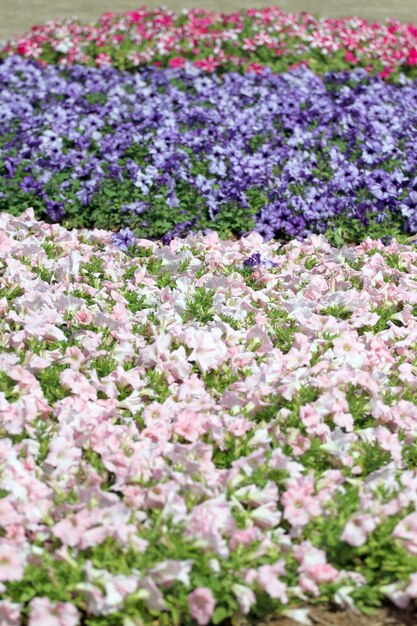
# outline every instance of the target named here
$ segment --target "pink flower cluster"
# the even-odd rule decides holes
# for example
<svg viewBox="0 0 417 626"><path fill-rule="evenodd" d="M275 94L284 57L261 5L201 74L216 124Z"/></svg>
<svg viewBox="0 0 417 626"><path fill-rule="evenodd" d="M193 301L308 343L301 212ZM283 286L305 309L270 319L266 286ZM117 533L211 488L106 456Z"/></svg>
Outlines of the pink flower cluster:
<svg viewBox="0 0 417 626"><path fill-rule="evenodd" d="M87 616L126 617L154 620L155 613L188 614L200 625L208 624L214 615L246 614L266 595L279 608L330 593L344 607L373 582L367 568L386 571L377 590L402 606L417 597L417 475L415 455L417 435L417 289L417 251L413 246L367 240L357 247L332 248L322 236L282 246L253 234L238 241L221 241L215 233L173 240L169 246L143 240L125 254L112 246L112 234L104 231L74 231L36 221L30 209L19 217L0 214L0 548L1 624L17 626L22 608L29 611L29 626L76 626ZM244 260L259 254L259 265L248 267Z"/></svg>
<svg viewBox="0 0 417 626"><path fill-rule="evenodd" d="M96 24L82 24L76 20L52 21L32 28L26 35L16 37L5 45L3 54L18 54L41 61L66 64L83 63L101 65L115 65L121 68L150 64L182 67L187 60L208 71L243 67L250 71L260 72L265 65L279 71L303 62L319 71L347 68L360 65L370 70L375 69L387 76L401 68L410 68L417 65L417 27L389 19L384 23L370 23L360 18L317 18L306 13L288 14L275 7L248 10L237 13L227 14L201 9L184 10L179 16L164 8L149 9L145 7L125 14L105 13Z"/></svg>

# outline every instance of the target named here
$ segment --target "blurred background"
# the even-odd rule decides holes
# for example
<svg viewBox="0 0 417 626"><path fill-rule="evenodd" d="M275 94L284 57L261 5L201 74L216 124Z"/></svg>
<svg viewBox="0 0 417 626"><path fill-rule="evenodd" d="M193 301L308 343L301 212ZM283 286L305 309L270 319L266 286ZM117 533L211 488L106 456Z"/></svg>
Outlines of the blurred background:
<svg viewBox="0 0 417 626"><path fill-rule="evenodd" d="M276 5L288 12L306 11L315 14L338 17L358 15L370 20L378 21L390 16L404 22L417 22L417 0L277 0L270 2L266 0L165 0L147 0L146 5L152 7L165 6L177 12L184 8L201 7L218 11L230 12L246 8ZM85 21L95 20L102 12L121 12L136 9L146 3L141 0L0 0L0 39L9 38L16 34L21 34L35 24L62 17L76 16Z"/></svg>

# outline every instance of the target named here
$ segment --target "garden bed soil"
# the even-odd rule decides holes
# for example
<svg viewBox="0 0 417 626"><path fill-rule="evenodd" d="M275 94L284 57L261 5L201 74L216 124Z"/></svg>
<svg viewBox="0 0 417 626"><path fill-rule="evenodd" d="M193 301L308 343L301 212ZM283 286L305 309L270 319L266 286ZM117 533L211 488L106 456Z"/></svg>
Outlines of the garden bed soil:
<svg viewBox="0 0 417 626"><path fill-rule="evenodd" d="M414 610L401 610L395 607L387 607L376 611L374 615L370 616L355 613L350 611L337 611L324 607L312 608L309 617L313 626L417 626L417 612ZM256 626L299 626L299 623L286 617L272 617L256 624Z"/></svg>

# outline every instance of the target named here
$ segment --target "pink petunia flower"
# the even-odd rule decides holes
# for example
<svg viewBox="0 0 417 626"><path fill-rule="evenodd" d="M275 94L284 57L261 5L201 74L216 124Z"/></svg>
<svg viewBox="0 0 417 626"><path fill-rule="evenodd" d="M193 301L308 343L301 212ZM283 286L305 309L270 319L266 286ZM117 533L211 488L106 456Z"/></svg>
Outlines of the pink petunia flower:
<svg viewBox="0 0 417 626"><path fill-rule="evenodd" d="M211 590L207 588L198 587L192 593L188 595L188 603L191 615L196 621L199 626L205 626L209 623L215 607L216 606L216 602Z"/></svg>
<svg viewBox="0 0 417 626"><path fill-rule="evenodd" d="M22 579L24 571L23 562L23 557L21 553L19 553L19 547L15 545L11 542L0 538L0 581L17 581Z"/></svg>
<svg viewBox="0 0 417 626"><path fill-rule="evenodd" d="M53 603L48 598L36 597L30 603L30 609L29 626L78 626L80 616L76 607L68 602L61 602Z"/></svg>
<svg viewBox="0 0 417 626"><path fill-rule="evenodd" d="M20 605L16 603L11 602L7 600L0 600L0 626L21 626L21 614Z"/></svg>

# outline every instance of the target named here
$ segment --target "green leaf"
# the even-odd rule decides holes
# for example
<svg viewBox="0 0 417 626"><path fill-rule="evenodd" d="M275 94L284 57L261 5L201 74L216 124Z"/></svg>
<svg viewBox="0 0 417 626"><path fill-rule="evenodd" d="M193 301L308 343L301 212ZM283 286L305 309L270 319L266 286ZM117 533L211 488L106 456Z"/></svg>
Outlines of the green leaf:
<svg viewBox="0 0 417 626"><path fill-rule="evenodd" d="M231 612L230 609L228 609L222 606L218 606L215 610L212 617L212 623L216 625L219 624L226 619L231 616Z"/></svg>

